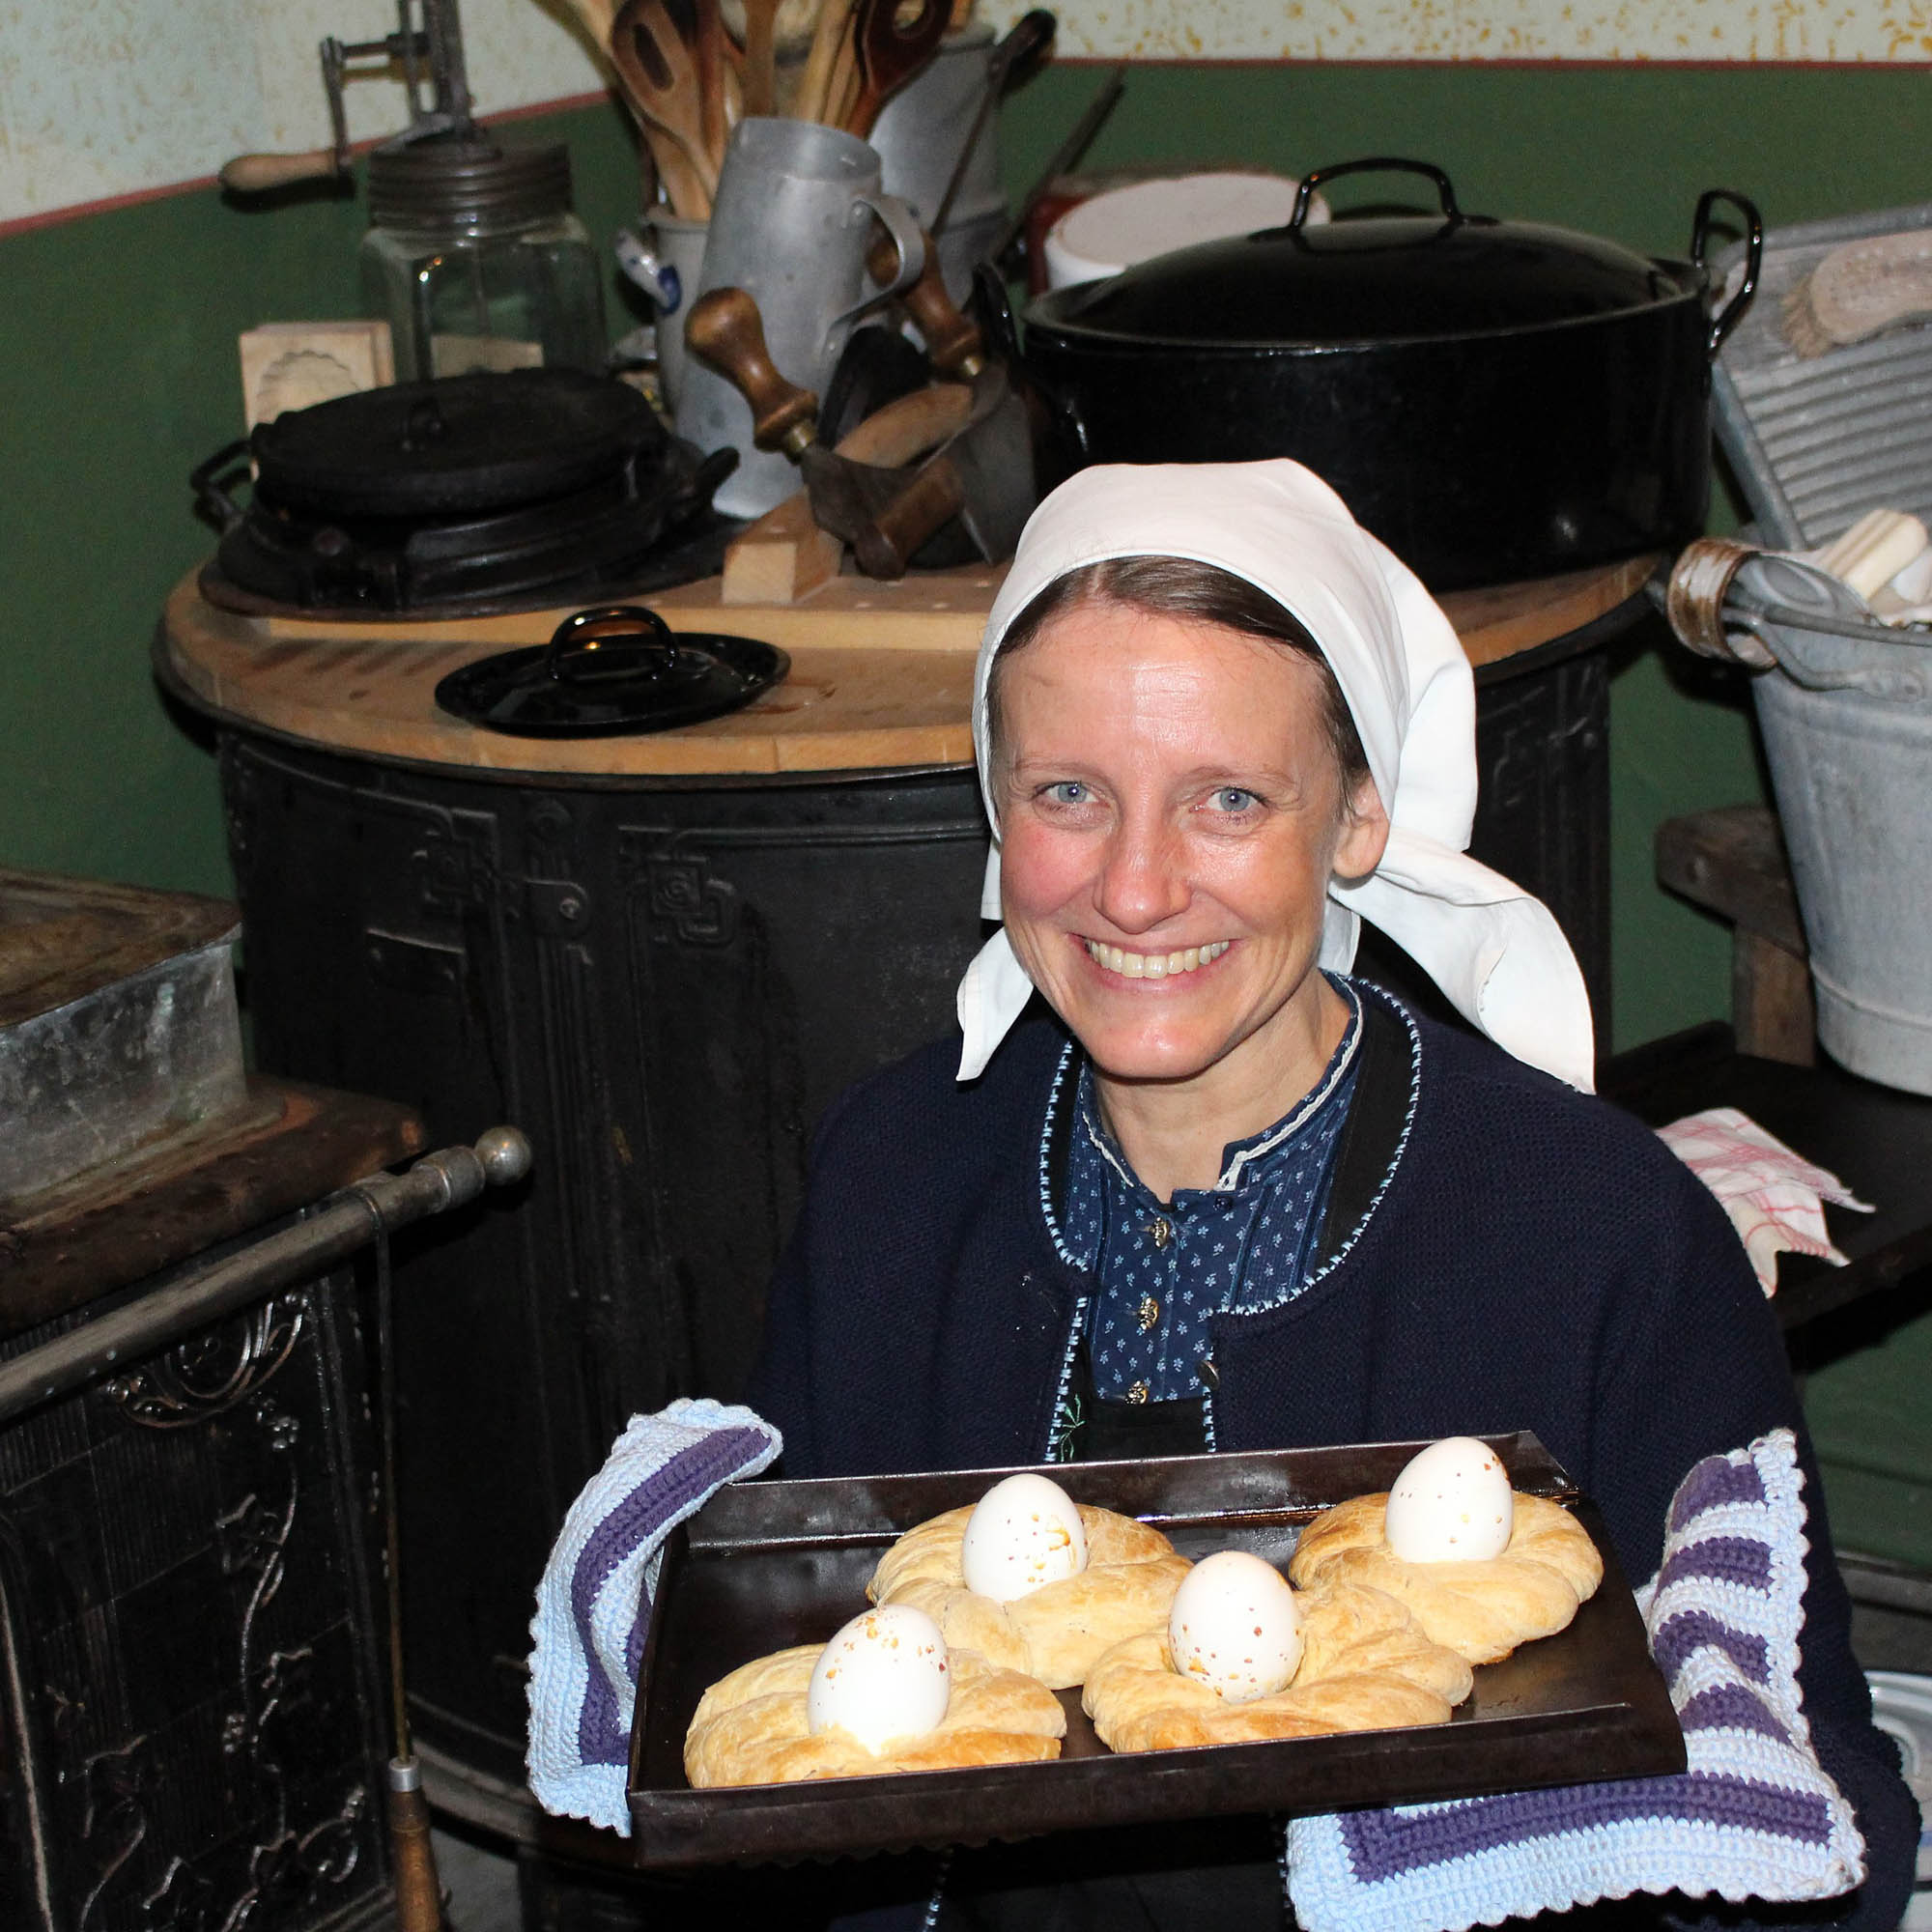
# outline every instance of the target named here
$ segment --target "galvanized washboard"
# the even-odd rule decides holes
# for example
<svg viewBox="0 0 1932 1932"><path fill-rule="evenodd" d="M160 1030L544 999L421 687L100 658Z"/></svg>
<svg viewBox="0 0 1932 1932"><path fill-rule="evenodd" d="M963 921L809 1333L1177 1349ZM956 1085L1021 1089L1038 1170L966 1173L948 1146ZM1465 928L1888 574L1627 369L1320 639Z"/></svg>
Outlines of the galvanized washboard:
<svg viewBox="0 0 1932 1932"><path fill-rule="evenodd" d="M1862 342L1803 357L1786 335L1786 302L1820 261L1845 242L1932 228L1932 203L1766 231L1760 291L1719 355L1714 378L1718 439L1747 497L1763 541L1787 549L1816 549L1844 531L1865 511L1880 507L1910 511L1932 526L1932 317L1897 325ZM1716 265L1720 278L1742 258L1742 248L1727 251Z"/></svg>

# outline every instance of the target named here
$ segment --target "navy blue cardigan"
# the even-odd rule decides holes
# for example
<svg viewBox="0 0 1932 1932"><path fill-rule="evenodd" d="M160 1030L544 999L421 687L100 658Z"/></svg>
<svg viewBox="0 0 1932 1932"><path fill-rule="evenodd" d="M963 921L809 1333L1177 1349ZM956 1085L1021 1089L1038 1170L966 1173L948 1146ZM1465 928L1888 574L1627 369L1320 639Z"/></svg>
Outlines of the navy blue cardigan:
<svg viewBox="0 0 1932 1932"><path fill-rule="evenodd" d="M1618 1112L1381 996L1365 999L1364 1060L1314 1274L1302 1293L1270 1309L1213 1318L1211 1441L1225 1451L1531 1429L1600 1506L1633 1584L1656 1572L1668 1498L1692 1463L1785 1425L1798 1432L1811 1532L1801 1682L1819 1754L1858 1811L1872 1871L1839 1924L1890 1931L1906 1904L1917 1828L1892 1744L1871 1726L1868 1692L1849 1650L1849 1604L1830 1550L1818 1477L1776 1328L1734 1231L1709 1193L1649 1130ZM957 1039L941 1041L848 1091L823 1121L808 1198L776 1281L752 1400L783 1433L789 1477L972 1467L1044 1461L1089 1281L1058 1245L1051 1167L1072 1064L1067 1035L1037 1004L974 1084L956 1084Z"/></svg>

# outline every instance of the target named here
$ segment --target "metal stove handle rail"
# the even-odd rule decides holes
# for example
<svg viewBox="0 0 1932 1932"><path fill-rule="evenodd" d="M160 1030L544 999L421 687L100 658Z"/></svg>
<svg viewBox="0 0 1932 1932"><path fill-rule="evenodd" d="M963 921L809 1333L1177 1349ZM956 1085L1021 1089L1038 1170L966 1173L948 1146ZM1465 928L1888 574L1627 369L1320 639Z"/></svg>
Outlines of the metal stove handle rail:
<svg viewBox="0 0 1932 1932"><path fill-rule="evenodd" d="M128 1367L209 1322L312 1276L391 1232L475 1200L489 1186L509 1186L528 1176L533 1162L531 1145L520 1129L505 1125L486 1131L472 1147L453 1146L423 1155L404 1175L378 1173L327 1196L300 1220L219 1258L187 1267L162 1289L0 1365L0 1425L69 1393L103 1373Z"/></svg>

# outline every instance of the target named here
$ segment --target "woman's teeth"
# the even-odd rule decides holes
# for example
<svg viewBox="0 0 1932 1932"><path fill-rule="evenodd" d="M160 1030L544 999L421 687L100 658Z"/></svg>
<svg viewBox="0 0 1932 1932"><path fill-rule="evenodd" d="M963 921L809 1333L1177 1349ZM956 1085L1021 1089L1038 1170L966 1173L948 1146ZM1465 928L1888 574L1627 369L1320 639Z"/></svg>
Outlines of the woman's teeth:
<svg viewBox="0 0 1932 1932"><path fill-rule="evenodd" d="M1232 943L1227 941L1163 953L1145 954L1092 941L1084 943L1091 957L1107 969L1128 979L1160 979L1185 974L1221 956Z"/></svg>

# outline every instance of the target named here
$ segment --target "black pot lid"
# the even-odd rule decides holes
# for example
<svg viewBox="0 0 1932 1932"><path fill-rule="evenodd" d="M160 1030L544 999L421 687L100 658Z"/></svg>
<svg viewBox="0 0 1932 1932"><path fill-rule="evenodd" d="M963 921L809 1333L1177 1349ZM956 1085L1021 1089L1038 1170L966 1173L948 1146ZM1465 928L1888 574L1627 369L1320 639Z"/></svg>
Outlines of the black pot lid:
<svg viewBox="0 0 1932 1932"><path fill-rule="evenodd" d="M442 709L470 724L509 734L535 737L593 737L646 732L697 723L743 706L784 678L790 666L787 654L763 641L729 635L675 633L646 606L621 605L577 612L558 627L550 643L494 655L465 667L439 682L434 697Z"/></svg>
<svg viewBox="0 0 1932 1932"><path fill-rule="evenodd" d="M1283 227L1209 242L1150 259L1109 278L1051 293L1031 305L1028 324L1081 343L1247 347L1339 346L1497 333L1632 311L1701 292L1705 276L1694 266L1650 260L1605 240L1553 227L1463 215L1446 175L1423 162L1377 159L1318 170L1305 179L1293 217ZM1437 185L1443 213L1432 216L1370 215L1307 226L1304 216L1315 186L1343 173L1388 168L1424 173Z"/></svg>
<svg viewBox="0 0 1932 1932"><path fill-rule="evenodd" d="M389 385L283 413L254 430L250 445L260 470L258 489L280 503L325 517L414 516L496 511L544 500L608 478L639 454L662 449L668 437L644 397L624 382L568 369L554 368L469 375Z"/></svg>

